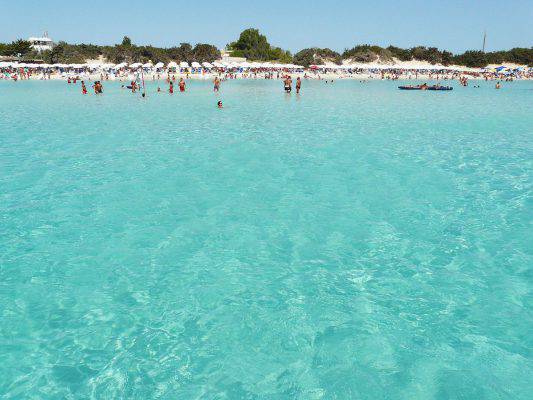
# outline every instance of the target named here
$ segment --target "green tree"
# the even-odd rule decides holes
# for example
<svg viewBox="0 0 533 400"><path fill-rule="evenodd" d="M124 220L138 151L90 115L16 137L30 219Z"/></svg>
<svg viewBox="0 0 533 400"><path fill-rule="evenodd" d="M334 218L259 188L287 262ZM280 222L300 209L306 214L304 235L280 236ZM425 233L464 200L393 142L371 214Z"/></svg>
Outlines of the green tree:
<svg viewBox="0 0 533 400"><path fill-rule="evenodd" d="M132 46L132 42L130 38L128 36L124 36L121 45L124 47L130 47Z"/></svg>
<svg viewBox="0 0 533 400"><path fill-rule="evenodd" d="M56 44L48 54L49 59L48 60L50 64L58 63L62 61L66 61L70 62L72 60L64 60L63 54L66 46L67 44L64 42L60 41L60 42Z"/></svg>
<svg viewBox="0 0 533 400"><path fill-rule="evenodd" d="M229 45L229 49L234 51L234 56L242 56L252 60L261 60L265 61L270 59L271 53L271 47L267 40L266 36L260 34L259 30L251 28L242 32L238 40Z"/></svg>
<svg viewBox="0 0 533 400"><path fill-rule="evenodd" d="M336 62L334 63L341 64L342 58L340 54L328 48L307 48L300 51L294 55L293 62L299 65L306 67L310 65L322 65L326 61Z"/></svg>
<svg viewBox="0 0 533 400"><path fill-rule="evenodd" d="M282 63L292 63L293 59L292 55L291 55L290 51L286 51L278 47L273 47L275 48L271 48L269 58L270 60L274 60L278 61Z"/></svg>
<svg viewBox="0 0 533 400"><path fill-rule="evenodd" d="M195 46L193 50L192 49L194 60L201 63L204 62L212 62L220 58L220 52L217 47L209 44L202 44L200 43Z"/></svg>
<svg viewBox="0 0 533 400"><path fill-rule="evenodd" d="M485 53L481 51L474 51L470 50L460 55L454 57L454 62L459 65L464 65L470 67L483 67L488 64L487 57Z"/></svg>

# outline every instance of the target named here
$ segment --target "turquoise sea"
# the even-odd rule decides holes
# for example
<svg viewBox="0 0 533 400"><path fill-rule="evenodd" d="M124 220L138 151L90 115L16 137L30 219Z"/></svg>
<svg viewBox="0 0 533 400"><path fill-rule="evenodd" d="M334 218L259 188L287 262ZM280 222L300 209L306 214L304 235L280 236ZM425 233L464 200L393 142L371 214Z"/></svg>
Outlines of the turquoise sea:
<svg viewBox="0 0 533 400"><path fill-rule="evenodd" d="M119 83L104 82L104 96L82 96L79 84L36 82L0 82L0 399L530 399L533 387L533 82L504 83L502 91L483 81L480 88L455 86L452 92L402 92L395 88L403 82L304 82L302 95L284 95L280 81L224 81L220 95L213 95L211 82L190 82L186 94L155 93L156 83L150 82L146 100L121 89ZM216 109L220 98L226 108Z"/></svg>

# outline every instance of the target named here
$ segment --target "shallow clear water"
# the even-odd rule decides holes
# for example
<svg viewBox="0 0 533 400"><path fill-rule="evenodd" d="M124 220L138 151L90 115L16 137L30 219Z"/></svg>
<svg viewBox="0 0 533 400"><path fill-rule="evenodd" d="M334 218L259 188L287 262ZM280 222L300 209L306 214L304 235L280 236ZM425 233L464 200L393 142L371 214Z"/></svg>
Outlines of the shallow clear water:
<svg viewBox="0 0 533 400"><path fill-rule="evenodd" d="M484 81L479 89L455 87L454 92L400 92L395 82L305 82L302 96L285 96L280 82L226 81L218 97L211 92L211 83L191 82L188 94L155 94L153 82L146 101L106 82L104 96L81 96L79 87L60 82L0 82L0 398L56 399L523 399L530 398L533 381L532 349L533 179L533 82L515 82L498 91ZM216 99L223 99L226 109L217 110Z"/></svg>

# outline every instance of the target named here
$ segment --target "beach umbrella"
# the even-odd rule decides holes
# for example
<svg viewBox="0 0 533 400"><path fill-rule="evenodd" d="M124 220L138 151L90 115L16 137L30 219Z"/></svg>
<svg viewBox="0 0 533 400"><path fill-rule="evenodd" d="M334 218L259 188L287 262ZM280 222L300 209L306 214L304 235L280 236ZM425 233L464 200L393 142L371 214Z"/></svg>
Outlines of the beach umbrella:
<svg viewBox="0 0 533 400"><path fill-rule="evenodd" d="M153 66L154 65L150 62L148 62L144 64L141 66L144 68L152 68Z"/></svg>
<svg viewBox="0 0 533 400"><path fill-rule="evenodd" d="M183 61L181 62L180 63L180 68L189 68L189 64L187 62Z"/></svg>
<svg viewBox="0 0 533 400"><path fill-rule="evenodd" d="M499 72L500 71L505 69L508 67L502 66L498 66L500 67L496 67L495 70Z"/></svg>
<svg viewBox="0 0 533 400"><path fill-rule="evenodd" d="M164 63L160 62L156 63L154 67L157 69L163 68L164 67Z"/></svg>
<svg viewBox="0 0 533 400"><path fill-rule="evenodd" d="M206 68L213 68L213 65L208 62L203 62L202 65Z"/></svg>
<svg viewBox="0 0 533 400"><path fill-rule="evenodd" d="M128 67L135 69L135 68L139 68L142 64L137 62L137 63L130 64L130 66Z"/></svg>
<svg viewBox="0 0 533 400"><path fill-rule="evenodd" d="M220 68L226 67L221 63L216 61L213 64L215 67Z"/></svg>
<svg viewBox="0 0 533 400"><path fill-rule="evenodd" d="M191 66L194 68L199 68L202 66L197 62L195 61L191 63Z"/></svg>
<svg viewBox="0 0 533 400"><path fill-rule="evenodd" d="M171 61L171 62L167 64L167 68L175 68L177 67L177 63L173 61Z"/></svg>

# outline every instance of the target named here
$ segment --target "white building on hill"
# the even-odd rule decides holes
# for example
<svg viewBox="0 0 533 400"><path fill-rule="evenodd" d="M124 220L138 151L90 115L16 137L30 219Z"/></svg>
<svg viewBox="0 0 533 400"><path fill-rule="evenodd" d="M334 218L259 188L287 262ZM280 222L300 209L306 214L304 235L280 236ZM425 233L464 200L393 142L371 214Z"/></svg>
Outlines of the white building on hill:
<svg viewBox="0 0 533 400"><path fill-rule="evenodd" d="M48 36L47 32L45 32L42 37L32 37L28 38L28 40L31 44L32 48L38 52L46 51L48 50L52 50L52 49L54 45L53 41Z"/></svg>

